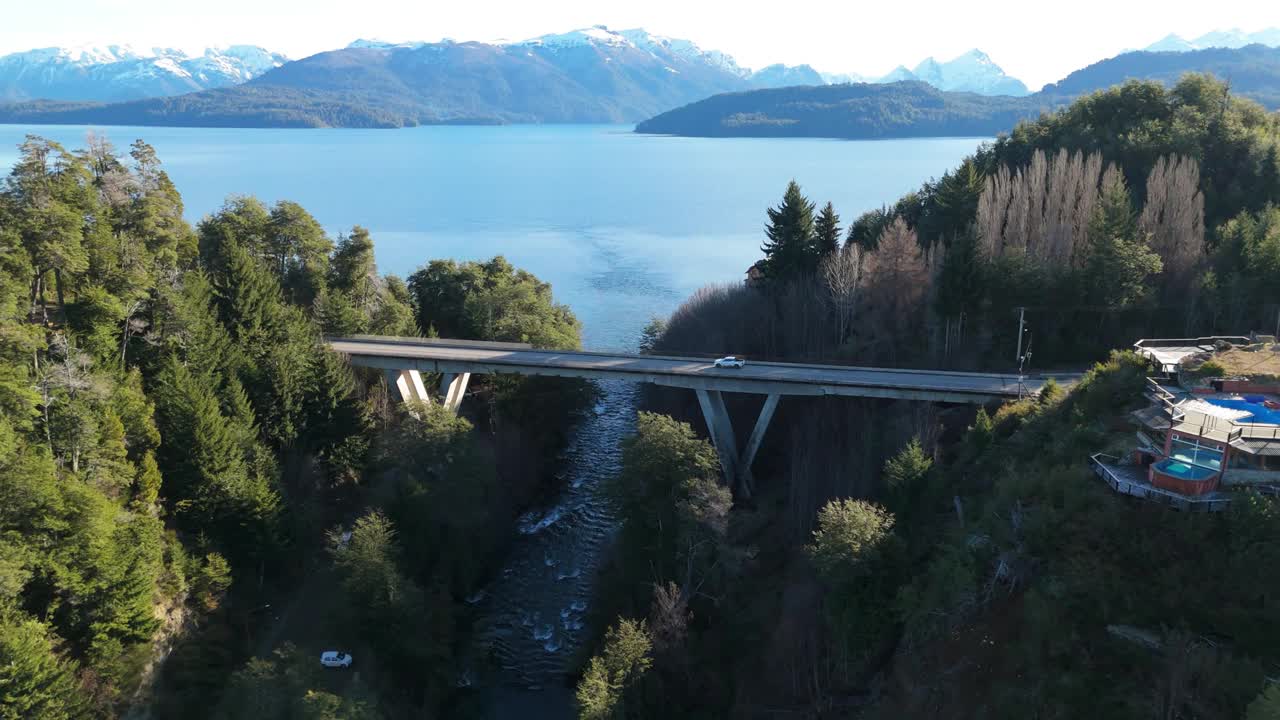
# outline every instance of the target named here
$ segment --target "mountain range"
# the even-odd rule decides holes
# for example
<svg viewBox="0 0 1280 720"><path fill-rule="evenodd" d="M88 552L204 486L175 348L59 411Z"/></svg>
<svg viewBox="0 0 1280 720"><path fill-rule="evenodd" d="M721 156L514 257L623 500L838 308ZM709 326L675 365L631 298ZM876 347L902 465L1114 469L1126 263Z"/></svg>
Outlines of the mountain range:
<svg viewBox="0 0 1280 720"><path fill-rule="evenodd" d="M110 102L180 94L241 84L288 62L284 56L255 46L237 45L219 49L207 49L201 55L191 56L179 50L166 48L139 50L122 44L102 47L46 48L0 56L0 101L45 100Z"/></svg>
<svg viewBox="0 0 1280 720"><path fill-rule="evenodd" d="M1176 34L1170 34L1143 49L1150 52L1183 52L1213 48L1240 48L1253 44L1259 44L1271 47L1280 47L1280 28L1270 28L1248 33L1238 29L1220 30L1209 32L1190 41Z"/></svg>
<svg viewBox="0 0 1280 720"><path fill-rule="evenodd" d="M920 81L942 91L965 92L987 95L1026 96L1030 92L1023 82L1006 74L987 54L977 49L973 49L955 58L942 63L931 56L922 61L912 70L901 64L884 76L873 77L850 73L824 73L822 77L827 84L866 83L889 83L909 81Z"/></svg>
<svg viewBox="0 0 1280 720"><path fill-rule="evenodd" d="M536 116L544 121L589 115L592 120L637 120L678 105L721 91L845 82L891 82L904 79L923 80L941 89L996 94L1026 94L1026 87L1008 76L978 49L943 64L929 57L912 71L903 68L883 78L820 73L809 65L771 65L752 72L724 53L700 48L691 41L655 35L641 29L614 31L597 26L515 42L459 43L453 41L393 43L361 39L342 49L298 61L312 67L299 74L286 71L261 83L300 92L325 91L324 84L305 87L294 84L297 76L315 73L319 67L369 62L379 65L384 54L413 67L433 63L441 69L432 77L459 91L459 79L445 77L454 68L463 76L483 65L499 65L518 75L524 72L544 79L547 62L565 76L566 82L590 93L610 77L628 76L645 89L635 92L625 91L626 78L617 81L619 104L590 113L572 99L578 89L552 88L552 94L567 99L568 106L549 115L512 108L494 110L481 101L446 101L433 113L424 113L422 122L448 117L491 117L499 121L526 120ZM289 61L282 55L249 45L207 50L194 58L178 50L159 48L144 51L119 45L96 48L46 48L0 56L0 101L115 102L164 97L236 86L286 65ZM619 63L627 69L599 68L601 62ZM404 86L423 85L413 78L403 77ZM245 94L262 99L265 93L260 88ZM182 104L204 104L198 97Z"/></svg>
<svg viewBox="0 0 1280 720"><path fill-rule="evenodd" d="M1233 80L1233 90L1273 107L1278 84L1274 59L1263 46L1178 52L1127 53L1083 69L1033 95L978 49L943 62L929 57L911 69L901 66L881 78L822 73L810 66L772 65L752 72L723 52L703 49L691 41L655 35L639 29L617 31L597 26L512 42L386 42L360 39L343 48L292 61L257 47L238 46L193 57L163 49L141 52L122 46L72 50L48 49L0 57L0 114L0 122L255 127L393 127L448 123L628 123L654 118L644 126L658 132L721 134L726 126L748 134L777 121L800 133L792 115L808 115L813 108L792 108L777 116L776 98L804 96L827 108L832 97L843 113L876 106L882 117L857 126L856 132L878 137L944 126L943 117L955 118L953 132L970 132L1019 112L1030 113L1067 98L1134 77L1171 81L1185 71L1211 71ZM1198 37L1197 43L1237 42L1239 32L1229 31ZM751 90L812 87L816 92L751 96ZM704 109L735 107L732 118L703 113ZM727 92L735 97L709 106L697 102ZM762 108L749 108L756 99L765 101ZM878 83L890 89L867 90Z"/></svg>

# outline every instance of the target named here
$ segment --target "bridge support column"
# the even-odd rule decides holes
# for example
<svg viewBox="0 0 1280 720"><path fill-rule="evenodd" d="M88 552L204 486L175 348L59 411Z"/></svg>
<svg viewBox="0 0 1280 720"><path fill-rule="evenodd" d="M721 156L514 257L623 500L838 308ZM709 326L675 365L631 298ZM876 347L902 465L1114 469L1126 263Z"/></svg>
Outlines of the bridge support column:
<svg viewBox="0 0 1280 720"><path fill-rule="evenodd" d="M768 394L744 450L740 455L737 449L735 434L720 391L700 390L696 391L708 430L720 461L727 485L736 490L740 497L749 499L753 490L753 479L751 467L777 406L780 396L776 394Z"/></svg>
<svg viewBox="0 0 1280 720"><path fill-rule="evenodd" d="M698 389L696 392L708 431L720 460L726 483L731 488L737 487L738 475L737 469L738 453L733 428L720 391Z"/></svg>
<svg viewBox="0 0 1280 720"><path fill-rule="evenodd" d="M388 386L394 396L403 402L420 402L431 403L431 398L426 389L421 377L421 373L417 370L386 370L385 372Z"/></svg>
<svg viewBox="0 0 1280 720"><path fill-rule="evenodd" d="M440 392L445 407L454 414L458 412L469 382L470 373L446 373L442 375Z"/></svg>
<svg viewBox="0 0 1280 720"><path fill-rule="evenodd" d="M750 497L753 490L753 478L751 472L751 467L776 409L780 395L775 393L767 395L761 410L740 460L741 475L743 484L742 489L745 497Z"/></svg>

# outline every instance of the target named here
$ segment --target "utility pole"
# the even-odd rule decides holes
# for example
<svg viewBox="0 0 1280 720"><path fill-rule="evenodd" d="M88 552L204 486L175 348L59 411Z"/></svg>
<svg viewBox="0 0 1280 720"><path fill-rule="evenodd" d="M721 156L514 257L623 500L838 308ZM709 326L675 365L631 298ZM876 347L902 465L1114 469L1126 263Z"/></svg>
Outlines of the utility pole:
<svg viewBox="0 0 1280 720"><path fill-rule="evenodd" d="M1019 322L1018 333L1017 352L1015 358L1015 362L1022 363L1022 341L1024 330L1025 308L1021 306L1018 308L1019 314Z"/></svg>

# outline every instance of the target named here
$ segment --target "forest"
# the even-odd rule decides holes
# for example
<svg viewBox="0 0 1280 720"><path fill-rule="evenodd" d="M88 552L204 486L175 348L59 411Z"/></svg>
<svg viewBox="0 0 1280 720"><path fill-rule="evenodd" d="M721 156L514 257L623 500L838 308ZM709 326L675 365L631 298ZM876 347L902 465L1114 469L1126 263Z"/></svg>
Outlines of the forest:
<svg viewBox="0 0 1280 720"><path fill-rule="evenodd" d="M553 459L591 390L582 384L531 380L479 381L468 419L434 405L407 409L390 399L382 377L357 374L320 341L325 334L431 335L438 331L559 348L579 346L579 323L552 299L550 287L498 257L484 263L431 262L406 280L377 273L369 231L357 226L335 240L298 204L237 197L193 227L184 220L182 200L151 146L139 140L125 154L93 135L81 151L29 136L0 194L0 682L0 718L363 718L435 715L454 692L457 640L467 627L462 601L493 568L518 512L552 484ZM358 680L325 674L308 649L318 643L347 648L363 658Z"/></svg>
<svg viewBox="0 0 1280 720"><path fill-rule="evenodd" d="M708 287L646 331L645 348L659 354L735 351L748 358L1003 371L1091 368L1069 392L1051 382L1038 397L974 411L906 401L790 398L781 401L755 468L755 493L730 496L716 484L715 451L699 436L700 410L682 394L653 389L614 486L624 526L602 581L601 633L577 687L581 717L1274 718L1280 710L1276 614L1280 589L1267 571L1280 547L1280 502L1244 492L1227 513L1191 516L1116 495L1088 468L1091 453L1124 451L1132 441L1126 415L1144 404L1145 361L1124 350L1139 338L1275 331L1280 304L1280 119L1207 75L1187 75L1174 86L1135 81L1087 96L1052 114L1018 125L950 171L893 204L857 217L845 230L833 205L812 202L794 181L766 216L761 258L746 284ZM730 400L735 426L750 427L760 400ZM1020 311L1027 325L1018 357Z"/></svg>

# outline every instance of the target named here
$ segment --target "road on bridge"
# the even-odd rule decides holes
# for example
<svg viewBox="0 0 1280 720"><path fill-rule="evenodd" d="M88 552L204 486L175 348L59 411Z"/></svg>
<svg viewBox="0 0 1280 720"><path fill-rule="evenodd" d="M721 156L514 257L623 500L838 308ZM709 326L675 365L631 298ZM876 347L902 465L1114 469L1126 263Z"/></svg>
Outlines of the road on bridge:
<svg viewBox="0 0 1280 720"><path fill-rule="evenodd" d="M693 389L785 395L833 395L976 403L1010 399L1038 392L1048 378L1041 376L963 372L748 361L742 369L715 368L711 359L593 352L536 350L526 346L446 341L363 338L334 338L327 340L334 350L349 356L353 364L384 369L448 373L507 373L592 378L618 378Z"/></svg>

